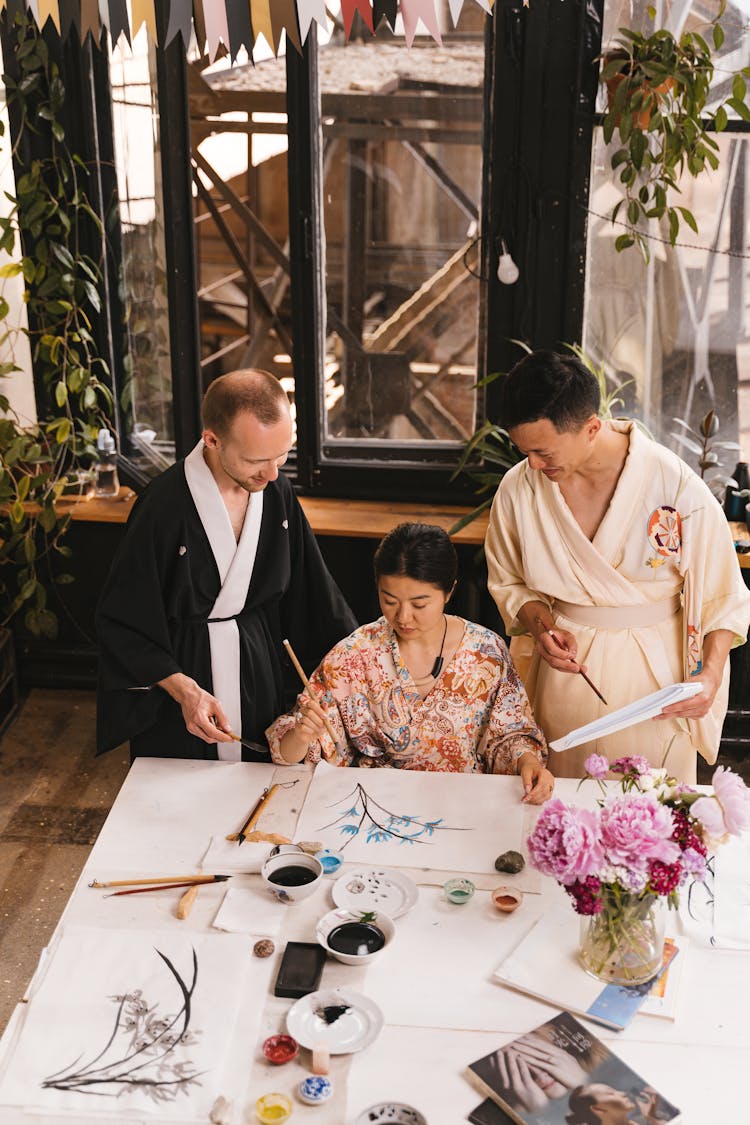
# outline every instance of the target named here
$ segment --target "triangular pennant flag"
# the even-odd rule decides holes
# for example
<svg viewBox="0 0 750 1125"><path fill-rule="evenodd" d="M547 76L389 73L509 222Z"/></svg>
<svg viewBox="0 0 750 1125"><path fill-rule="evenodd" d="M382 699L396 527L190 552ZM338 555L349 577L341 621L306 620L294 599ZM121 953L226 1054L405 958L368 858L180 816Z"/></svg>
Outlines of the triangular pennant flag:
<svg viewBox="0 0 750 1125"><path fill-rule="evenodd" d="M401 9L404 26L404 31L407 47L411 47L416 33L417 25L420 19L431 36L441 46L442 41L434 4L434 0L401 0Z"/></svg>
<svg viewBox="0 0 750 1125"><path fill-rule="evenodd" d="M28 12L31 16L36 24L37 28L41 30L41 25L39 21L38 0L25 0L25 5Z"/></svg>
<svg viewBox="0 0 750 1125"><path fill-rule="evenodd" d="M274 31L270 11L270 0L250 0L250 8L252 25L256 41L261 34L268 45L276 55L278 46L274 39Z"/></svg>
<svg viewBox="0 0 750 1125"><path fill-rule="evenodd" d="M249 0L226 0L226 8L229 37L230 55L233 63L236 58L241 47L245 47L249 55L252 55L252 51L254 39L250 15Z"/></svg>
<svg viewBox="0 0 750 1125"><path fill-rule="evenodd" d="M80 40L83 44L89 32L91 33L94 43L98 45L101 35L101 25L98 4L98 0L81 0L81 9Z"/></svg>
<svg viewBox="0 0 750 1125"><path fill-rule="evenodd" d="M108 13L109 19L108 24L111 44L114 49L123 33L129 45L130 43L130 27L126 0L106 0L108 9Z"/></svg>
<svg viewBox="0 0 750 1125"><path fill-rule="evenodd" d="M165 45L168 45L177 34L181 34L185 48L189 45L191 38L191 27L193 11L192 0L169 0L169 13L167 27L165 35Z"/></svg>
<svg viewBox="0 0 750 1125"><path fill-rule="evenodd" d="M395 28L398 6L398 0L373 0L373 22L376 31L384 18L393 32ZM463 4L463 0L459 1Z"/></svg>
<svg viewBox="0 0 750 1125"><path fill-rule="evenodd" d="M297 0L297 11L301 42L306 42L312 20L315 20L322 28L327 29L327 20L325 0Z"/></svg>
<svg viewBox="0 0 750 1125"><path fill-rule="evenodd" d="M297 14L295 0L273 0L271 7L271 14L274 38L277 44L280 42L282 29L286 31L287 39L301 55L302 50L297 20Z"/></svg>
<svg viewBox="0 0 750 1125"><path fill-rule="evenodd" d="M58 32L60 31L60 19L59 8L57 0L39 0L38 26L41 31L43 29L48 19L51 19Z"/></svg>
<svg viewBox="0 0 750 1125"><path fill-rule="evenodd" d="M451 17L454 28L457 27L458 23L464 3L464 0L448 0Z"/></svg>
<svg viewBox="0 0 750 1125"><path fill-rule="evenodd" d="M474 0L483 10L489 14L492 14L494 0Z"/></svg>
<svg viewBox="0 0 750 1125"><path fill-rule="evenodd" d="M80 29L80 4L79 0L59 0L60 28L60 35L62 40L66 39L74 26L78 33Z"/></svg>
<svg viewBox="0 0 750 1125"><path fill-rule="evenodd" d="M214 61L221 41L229 49L229 36L225 4L224 0L203 0L203 9L206 31L206 37L210 60Z"/></svg>
<svg viewBox="0 0 750 1125"><path fill-rule="evenodd" d="M158 44L155 15L154 0L132 0L132 37L135 38L144 22L145 22L154 44ZM82 0L82 4L86 2L86 0Z"/></svg>
<svg viewBox="0 0 750 1125"><path fill-rule="evenodd" d="M355 11L358 11L364 20L371 33L374 31L373 22L373 14L370 0L341 0L341 9L344 25L346 39L349 40Z"/></svg>

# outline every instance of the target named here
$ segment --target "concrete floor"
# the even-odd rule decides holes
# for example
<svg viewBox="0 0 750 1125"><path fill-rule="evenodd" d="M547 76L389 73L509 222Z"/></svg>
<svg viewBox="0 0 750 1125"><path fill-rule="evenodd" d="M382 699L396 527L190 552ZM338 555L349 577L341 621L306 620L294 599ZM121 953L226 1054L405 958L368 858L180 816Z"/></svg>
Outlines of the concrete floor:
<svg viewBox="0 0 750 1125"><path fill-rule="evenodd" d="M36 967L40 953L48 941L130 765L126 746L96 759L94 754L95 704L93 692L34 689L25 700L19 716L0 742L0 1032L23 993Z"/></svg>

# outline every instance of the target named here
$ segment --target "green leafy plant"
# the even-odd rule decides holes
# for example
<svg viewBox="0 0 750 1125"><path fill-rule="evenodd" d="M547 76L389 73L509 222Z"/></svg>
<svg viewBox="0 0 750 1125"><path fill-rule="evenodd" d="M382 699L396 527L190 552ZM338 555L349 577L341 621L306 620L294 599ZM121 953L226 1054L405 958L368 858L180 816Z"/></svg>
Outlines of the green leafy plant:
<svg viewBox="0 0 750 1125"><path fill-rule="evenodd" d="M671 436L677 443L696 457L701 477L718 499L722 500L726 487L732 485L736 487L737 483L732 477L728 475L722 464L720 451L736 453L741 449L736 442L717 440L720 427L720 420L716 411L710 410L701 420L697 430L689 426L683 419L673 418L674 422L681 427L680 431L672 431Z"/></svg>
<svg viewBox="0 0 750 1125"><path fill-rule="evenodd" d="M644 228L650 219L666 219L670 244L674 245L683 220L697 234L698 227L693 213L686 207L673 203L675 193L680 193L679 178L687 171L693 178L719 166L719 147L711 131L720 132L726 128L730 108L744 121L750 121L750 110L746 104L749 67L733 75L730 94L714 109L706 112L715 70L711 45L696 31L684 31L678 38L662 27L648 34L622 27L612 49L603 56L600 80L608 89L608 107L602 122L604 140L608 145L616 135L621 145L611 154L611 166L624 190L624 197L614 206L611 217L614 223L623 209L629 229L615 239L618 252L637 244L646 260L650 257ZM710 25L713 50L719 50L725 37L720 23L727 1L722 0L717 17ZM655 8L649 8L649 17L655 20Z"/></svg>
<svg viewBox="0 0 750 1125"><path fill-rule="evenodd" d="M0 279L22 275L29 318L29 336L37 383L38 424L23 425L5 395L0 394L0 622L6 623L20 610L31 633L56 636L58 619L48 604L49 582L65 583L73 580L67 573L54 573L53 558L70 554L63 541L70 519L55 506L75 472L94 458L97 429L107 424L112 405L107 366L98 352L91 321L101 310L99 263L83 251L84 236L93 229L103 241L102 224L84 192L88 171L81 158L69 150L61 117L66 95L58 68L32 18L18 14L10 28L19 77L3 76L8 102L20 124L15 140L16 193L5 197L7 205L0 219L0 249L14 259L0 269ZM0 293L0 343L12 357L20 329L8 327L9 303ZM47 140L49 157L23 159L25 131ZM0 366L0 377L8 378L20 370L13 357Z"/></svg>

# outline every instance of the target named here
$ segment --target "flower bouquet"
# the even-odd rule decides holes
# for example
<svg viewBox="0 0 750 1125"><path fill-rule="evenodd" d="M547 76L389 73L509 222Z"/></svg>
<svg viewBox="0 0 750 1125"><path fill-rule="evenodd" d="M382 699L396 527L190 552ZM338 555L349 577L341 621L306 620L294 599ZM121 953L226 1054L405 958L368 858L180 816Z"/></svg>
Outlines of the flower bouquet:
<svg viewBox="0 0 750 1125"><path fill-rule="evenodd" d="M584 762L584 779L597 780L606 796L595 810L568 806L558 798L547 802L528 841L530 861L543 873L552 876L572 898L575 911L582 916L580 958L585 969L598 978L618 984L639 985L655 976L662 964L665 912L663 907L677 908L680 888L688 879L705 879L708 851L750 827L750 791L736 774L719 766L712 779L713 794L703 794L670 778L665 769L653 769L643 757L623 757L610 764L604 756L593 754ZM619 789L612 794L602 783L609 770L619 778Z"/></svg>

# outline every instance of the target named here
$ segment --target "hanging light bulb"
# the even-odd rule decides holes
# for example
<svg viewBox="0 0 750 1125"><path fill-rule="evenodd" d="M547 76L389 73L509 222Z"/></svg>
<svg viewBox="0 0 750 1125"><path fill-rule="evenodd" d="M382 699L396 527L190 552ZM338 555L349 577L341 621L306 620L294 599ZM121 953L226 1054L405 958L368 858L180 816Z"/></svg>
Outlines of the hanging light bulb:
<svg viewBox="0 0 750 1125"><path fill-rule="evenodd" d="M509 252L505 241L501 239L501 251L498 262L497 273L497 277L501 284L512 285L518 280L520 273L519 269Z"/></svg>

